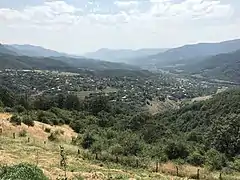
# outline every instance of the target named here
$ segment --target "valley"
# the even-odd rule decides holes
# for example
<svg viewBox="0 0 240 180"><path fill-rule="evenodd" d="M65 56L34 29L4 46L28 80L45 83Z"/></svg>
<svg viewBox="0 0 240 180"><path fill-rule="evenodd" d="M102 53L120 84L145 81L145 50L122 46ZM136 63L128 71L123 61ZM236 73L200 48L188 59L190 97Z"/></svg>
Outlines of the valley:
<svg viewBox="0 0 240 180"><path fill-rule="evenodd" d="M20 172L28 180L27 174L39 176L36 180L55 179L59 180L96 179L102 180L109 179L153 179L179 180L188 179L224 179L239 180L239 157L240 151L239 122L240 97L238 68L239 62L239 51L235 51L238 41L226 41L219 44L199 44L161 51L158 56L165 57L168 62L162 59L141 63L141 51L148 53L155 53L159 49L142 49L135 52L128 51L130 57L139 52L138 63L114 59L117 63L64 54L38 47L24 46L15 46L18 50L5 45L0 45L0 61L1 65L0 76L0 128L1 132L0 143L0 162L3 166L0 170L0 179L16 179ZM197 57L197 52L189 55L187 50L197 51L206 46L200 52L207 52L205 57ZM215 46L215 51L207 51L210 46ZM179 58L184 54L187 59Z"/></svg>

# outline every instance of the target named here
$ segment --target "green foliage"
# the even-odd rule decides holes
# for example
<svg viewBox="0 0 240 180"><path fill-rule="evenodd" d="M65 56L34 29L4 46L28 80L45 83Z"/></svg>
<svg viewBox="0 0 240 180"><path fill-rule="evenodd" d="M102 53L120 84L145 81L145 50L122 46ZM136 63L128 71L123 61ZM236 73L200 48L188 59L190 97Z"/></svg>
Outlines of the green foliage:
<svg viewBox="0 0 240 180"><path fill-rule="evenodd" d="M4 105L2 101L0 99L0 106L1 108L5 106Z"/></svg>
<svg viewBox="0 0 240 180"><path fill-rule="evenodd" d="M189 163L195 166L202 166L205 162L205 157L201 154L200 153L195 151L196 152L191 153L188 157L187 159L188 163Z"/></svg>
<svg viewBox="0 0 240 180"><path fill-rule="evenodd" d="M42 170L35 166L28 164L20 164L18 165L2 167L0 170L0 179L3 180L34 180L48 180L48 178L43 174Z"/></svg>
<svg viewBox="0 0 240 180"><path fill-rule="evenodd" d="M172 160L182 158L180 159L184 159L188 157L189 153L187 146L184 143L180 142L172 142L168 143L164 149L164 151L166 154L168 158L168 159Z"/></svg>
<svg viewBox="0 0 240 180"><path fill-rule="evenodd" d="M224 153L229 156L233 156L237 154L240 154L240 135L239 131L240 125L240 115L234 114L232 114L225 117L221 118L220 118L214 121L207 134L209 143L214 148L223 153Z"/></svg>
<svg viewBox="0 0 240 180"><path fill-rule="evenodd" d="M46 111L40 111L38 114L38 121L48 124L53 125L57 125L59 124L59 120L58 118L54 113Z"/></svg>
<svg viewBox="0 0 240 180"><path fill-rule="evenodd" d="M210 150L206 152L206 164L210 169L211 170L220 170L227 165L226 164L227 161L225 156L216 150L214 149L210 149Z"/></svg>
<svg viewBox="0 0 240 180"><path fill-rule="evenodd" d="M21 125L22 121L21 117L17 115L13 115L10 120L10 122L16 125Z"/></svg>
<svg viewBox="0 0 240 180"><path fill-rule="evenodd" d="M13 107L15 105L16 101L16 99L14 93L12 92L8 89L0 86L0 99L2 103L3 103L5 107Z"/></svg>
<svg viewBox="0 0 240 180"><path fill-rule="evenodd" d="M32 116L28 115L24 115L23 117L22 115L22 122L26 125L30 126L34 126L34 121Z"/></svg>
<svg viewBox="0 0 240 180"><path fill-rule="evenodd" d="M240 157L236 157L232 163L230 165L231 169L238 171L240 171Z"/></svg>
<svg viewBox="0 0 240 180"><path fill-rule="evenodd" d="M14 111L18 113L22 113L27 110L21 105L16 105L18 106L14 106Z"/></svg>
<svg viewBox="0 0 240 180"><path fill-rule="evenodd" d="M91 147L95 141L95 139L93 135L94 134L89 133L85 133L87 134L84 134L81 144L81 145L84 149L88 149L91 148Z"/></svg>

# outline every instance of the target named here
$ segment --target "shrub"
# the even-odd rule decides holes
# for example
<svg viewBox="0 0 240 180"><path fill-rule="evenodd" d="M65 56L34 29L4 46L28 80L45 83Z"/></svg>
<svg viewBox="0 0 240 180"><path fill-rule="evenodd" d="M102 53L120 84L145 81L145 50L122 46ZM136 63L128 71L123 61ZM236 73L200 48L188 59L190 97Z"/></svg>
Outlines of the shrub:
<svg viewBox="0 0 240 180"><path fill-rule="evenodd" d="M19 132L19 137L26 137L27 135L27 131L24 129Z"/></svg>
<svg viewBox="0 0 240 180"><path fill-rule="evenodd" d="M35 166L28 164L18 164L20 165L9 166L1 168L0 169L0 179L3 180L16 180L14 179L21 180L48 180L48 178L44 175L42 170Z"/></svg>
<svg viewBox="0 0 240 180"><path fill-rule="evenodd" d="M4 105L2 101L0 99L0 107L4 107Z"/></svg>
<svg viewBox="0 0 240 180"><path fill-rule="evenodd" d="M216 150L214 149L209 149L211 150L207 151L206 156L206 164L210 169L211 170L220 170L224 167L226 166L227 160L226 162L226 157L222 154Z"/></svg>
<svg viewBox="0 0 240 180"><path fill-rule="evenodd" d="M58 141L59 140L58 135L59 137L59 133L60 132L56 131L54 132L53 132L49 135L48 140L51 141Z"/></svg>
<svg viewBox="0 0 240 180"><path fill-rule="evenodd" d="M44 131L48 133L50 133L51 132L51 128L45 128Z"/></svg>
<svg viewBox="0 0 240 180"><path fill-rule="evenodd" d="M53 125L58 125L59 123L59 121L57 117L54 113L45 111L41 111L38 115L38 121L48 124L52 125L55 124Z"/></svg>
<svg viewBox="0 0 240 180"><path fill-rule="evenodd" d="M26 116L28 115L24 116L23 115L22 121L23 123L29 126L34 126L34 122L31 116Z"/></svg>
<svg viewBox="0 0 240 180"><path fill-rule="evenodd" d="M169 143L165 148L164 151L166 155L167 155L170 160L177 159L182 158L180 159L185 159L189 154L187 147L183 143L179 142L173 142Z"/></svg>
<svg viewBox="0 0 240 180"><path fill-rule="evenodd" d="M14 111L18 113L21 113L27 110L23 107L24 106L18 105L14 107Z"/></svg>
<svg viewBox="0 0 240 180"><path fill-rule="evenodd" d="M20 116L16 115L13 115L10 120L10 122L16 125L21 125L22 120Z"/></svg>
<svg viewBox="0 0 240 180"><path fill-rule="evenodd" d="M4 110L6 112L13 112L13 109L9 107L5 107Z"/></svg>
<svg viewBox="0 0 240 180"><path fill-rule="evenodd" d="M187 159L188 163L189 163L195 166L202 166L203 165L205 161L205 157L198 152L193 152L193 153L189 155L188 160Z"/></svg>
<svg viewBox="0 0 240 180"><path fill-rule="evenodd" d="M92 145L95 141L95 139L92 134L88 133L86 133L83 137L82 141L81 146L85 149L91 148Z"/></svg>
<svg viewBox="0 0 240 180"><path fill-rule="evenodd" d="M237 171L240 171L240 157L236 157L232 163L230 165L231 169L233 169Z"/></svg>

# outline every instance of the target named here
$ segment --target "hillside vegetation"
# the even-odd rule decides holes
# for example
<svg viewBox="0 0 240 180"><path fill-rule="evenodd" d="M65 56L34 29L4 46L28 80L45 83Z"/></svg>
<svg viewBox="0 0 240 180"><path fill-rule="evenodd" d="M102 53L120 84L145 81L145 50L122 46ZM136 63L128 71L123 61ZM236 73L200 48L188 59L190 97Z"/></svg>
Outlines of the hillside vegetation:
<svg viewBox="0 0 240 180"><path fill-rule="evenodd" d="M90 153L89 159L107 163L113 163L120 166L136 168L148 169L153 166L156 172L160 171L160 164L170 161L180 164L189 164L211 170L224 170L225 173L232 173L239 170L240 138L239 133L240 123L240 103L240 90L237 89L220 93L205 101L198 102L184 105L178 110L173 110L154 115L137 111L129 106L118 103L112 104L106 96L98 95L80 101L76 96L72 95L44 96L40 96L36 98L22 98L5 89L0 94L3 110L16 113L10 118L10 122L16 125L26 124L30 126L34 125L33 120L52 125L59 125L68 124L79 135L72 140L73 145ZM58 135L54 132L50 132L47 140L54 141L58 141Z"/></svg>
<svg viewBox="0 0 240 180"><path fill-rule="evenodd" d="M239 49L240 45L240 39L235 39L237 40L223 41L225 42L215 43L201 43L197 44L185 45L181 47L170 49L165 52L150 56L146 57L143 57L135 60L133 63L138 64L149 67L155 66L158 68L162 68L163 66L167 66L179 64L182 64L186 62L186 60L190 60L195 61L196 58L203 57L213 56L218 54L227 53L233 52Z"/></svg>
<svg viewBox="0 0 240 180"><path fill-rule="evenodd" d="M223 80L236 82L240 83L240 50L231 53L221 54L207 58L196 63L192 63L188 65L185 66L179 68L182 69L186 72L190 72L194 74L198 74L208 78L219 79Z"/></svg>

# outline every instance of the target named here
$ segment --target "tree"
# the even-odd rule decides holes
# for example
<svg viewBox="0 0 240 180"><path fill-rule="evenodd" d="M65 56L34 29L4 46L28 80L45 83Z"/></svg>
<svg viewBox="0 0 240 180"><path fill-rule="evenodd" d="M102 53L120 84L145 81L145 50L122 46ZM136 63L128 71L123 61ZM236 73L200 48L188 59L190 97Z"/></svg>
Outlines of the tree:
<svg viewBox="0 0 240 180"><path fill-rule="evenodd" d="M34 121L32 117L28 115L26 115L22 117L22 122L27 125L30 126L34 126Z"/></svg>
<svg viewBox="0 0 240 180"><path fill-rule="evenodd" d="M226 157L222 154L216 150L214 149L209 149L211 150L207 151L206 156L206 164L210 169L211 170L220 170L224 167L226 166Z"/></svg>
<svg viewBox="0 0 240 180"><path fill-rule="evenodd" d="M10 120L10 122L16 125L21 125L22 121L21 117L17 115L13 115Z"/></svg>
<svg viewBox="0 0 240 180"><path fill-rule="evenodd" d="M123 147L119 144L116 144L112 146L109 148L110 153L114 155L115 155L116 159L116 163L118 163L119 159L119 155L121 155L125 152L124 151Z"/></svg>
<svg viewBox="0 0 240 180"><path fill-rule="evenodd" d="M0 179L3 180L11 180L15 179L22 180L48 180L48 179L44 174L42 170L35 166L28 164L21 164L17 165L11 166L6 166L2 168L0 168Z"/></svg>
<svg viewBox="0 0 240 180"><path fill-rule="evenodd" d="M65 105L66 109L73 110L80 110L80 102L77 96L72 94L71 94L67 96L65 102L66 100Z"/></svg>
<svg viewBox="0 0 240 180"><path fill-rule="evenodd" d="M195 166L202 166L205 162L205 157L198 152L194 151L194 152L190 154L187 160L188 162L189 163Z"/></svg>
<svg viewBox="0 0 240 180"><path fill-rule="evenodd" d="M4 105L2 101L0 99L0 107L4 107Z"/></svg>
<svg viewBox="0 0 240 180"><path fill-rule="evenodd" d="M4 106L9 107L13 107L15 105L17 97L13 94L13 92L5 88L1 87L0 88L0 99L4 105Z"/></svg>
<svg viewBox="0 0 240 180"><path fill-rule="evenodd" d="M185 159L189 154L189 152L186 146L186 145L181 142L172 142L168 143L166 147L165 146L164 151L170 160L181 158L181 159Z"/></svg>
<svg viewBox="0 0 240 180"><path fill-rule="evenodd" d="M91 148L91 147L95 141L95 139L92 134L88 133L86 133L85 135L84 133L83 139L81 145L84 149L88 149Z"/></svg>
<svg viewBox="0 0 240 180"><path fill-rule="evenodd" d="M14 106L14 108L15 112L20 113L21 113L23 112L27 110L21 105L18 105Z"/></svg>
<svg viewBox="0 0 240 180"><path fill-rule="evenodd" d="M240 154L240 135L239 131L240 127L240 115L233 115L235 114L224 117L225 118L220 118L214 121L210 129L207 134L208 139L209 143L212 147L225 154L231 157Z"/></svg>
<svg viewBox="0 0 240 180"><path fill-rule="evenodd" d="M103 142L99 139L95 141L94 142L91 146L91 152L96 155L95 158L96 156L96 160L98 160L98 156L100 152L101 153L104 147L104 146Z"/></svg>

